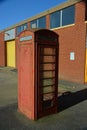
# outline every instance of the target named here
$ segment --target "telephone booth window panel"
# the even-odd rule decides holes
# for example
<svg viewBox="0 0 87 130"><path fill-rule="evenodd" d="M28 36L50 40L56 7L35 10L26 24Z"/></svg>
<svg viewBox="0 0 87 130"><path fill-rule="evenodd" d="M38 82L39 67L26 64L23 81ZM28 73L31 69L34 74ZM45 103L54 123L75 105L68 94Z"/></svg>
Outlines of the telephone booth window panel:
<svg viewBox="0 0 87 130"><path fill-rule="evenodd" d="M45 62L43 63L48 62L55 62L55 55L54 57L49 55L47 56L43 56L43 60L41 56L40 59L41 57L41 63Z"/></svg>
<svg viewBox="0 0 87 130"><path fill-rule="evenodd" d="M56 69L54 68L56 67L51 64L43 64L45 65L41 64L40 67L40 68L44 68L42 69L46 71L47 70L48 71Z"/></svg>
<svg viewBox="0 0 87 130"><path fill-rule="evenodd" d="M55 49L49 48L41 48L40 52L42 56L43 54L44 56L47 55L45 56L49 55L50 56L55 55Z"/></svg>
<svg viewBox="0 0 87 130"><path fill-rule="evenodd" d="M55 78L56 74L56 63L55 65L56 61L56 48L50 47L45 48L47 47L40 47L39 61L40 67L39 73L40 75L39 74L40 85L39 83L41 90L41 98L43 103L42 104L42 108L45 109L50 108L48 107L53 107L55 104L55 90L56 92L55 86L56 82ZM46 101L49 101L50 99L50 104L49 102L47 106L46 104Z"/></svg>
<svg viewBox="0 0 87 130"><path fill-rule="evenodd" d="M40 76L41 78L46 77L44 78L48 78L51 77L49 78L55 77L55 71L52 72L52 70L47 70L42 73L41 71Z"/></svg>

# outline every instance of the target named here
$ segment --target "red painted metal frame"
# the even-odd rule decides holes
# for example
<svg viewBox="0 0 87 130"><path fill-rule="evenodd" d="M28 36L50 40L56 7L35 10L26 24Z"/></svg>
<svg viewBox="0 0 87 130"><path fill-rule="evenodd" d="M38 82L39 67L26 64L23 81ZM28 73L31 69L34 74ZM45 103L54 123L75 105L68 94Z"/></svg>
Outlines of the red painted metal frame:
<svg viewBox="0 0 87 130"><path fill-rule="evenodd" d="M46 29L43 29L39 30L33 30L35 31L30 30L24 31L20 34L16 40L17 40L18 44L17 43L18 53L18 107L19 111L23 113L25 115L31 119L35 120L45 115L46 115L58 112L57 111L57 105L58 87L58 50L58 35L52 31ZM55 48L56 50L56 54L55 71L56 69L55 78L55 104L54 106L49 108L50 109L43 109L43 102L41 94L41 89L42 89L40 85L40 68L39 70L40 64L40 59L39 61L40 54L40 50L41 46L43 48ZM33 39L29 40L20 41L20 38L25 37L27 36L32 36L32 38Z"/></svg>

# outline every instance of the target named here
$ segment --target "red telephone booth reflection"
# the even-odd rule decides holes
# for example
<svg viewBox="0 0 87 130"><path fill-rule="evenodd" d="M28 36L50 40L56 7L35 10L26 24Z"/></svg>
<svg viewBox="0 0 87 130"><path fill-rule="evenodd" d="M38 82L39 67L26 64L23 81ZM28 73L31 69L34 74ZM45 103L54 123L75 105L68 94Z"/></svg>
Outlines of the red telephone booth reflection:
<svg viewBox="0 0 87 130"><path fill-rule="evenodd" d="M28 117L34 120L46 115L54 113L58 112L57 111L57 107L58 89L58 35L52 31L44 29L40 29L42 30L30 31L25 31L20 34L18 38L18 53L19 51L18 60L18 104L18 109Z"/></svg>

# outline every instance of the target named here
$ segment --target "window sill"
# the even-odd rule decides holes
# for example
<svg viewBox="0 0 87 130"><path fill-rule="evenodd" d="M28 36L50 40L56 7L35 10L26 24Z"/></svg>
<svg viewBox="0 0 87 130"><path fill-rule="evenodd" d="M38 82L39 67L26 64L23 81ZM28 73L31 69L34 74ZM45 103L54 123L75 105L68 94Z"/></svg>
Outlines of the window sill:
<svg viewBox="0 0 87 130"><path fill-rule="evenodd" d="M65 28L70 27L76 25L74 24L69 24L71 25L62 26L57 28L49 29L51 30L55 30Z"/></svg>

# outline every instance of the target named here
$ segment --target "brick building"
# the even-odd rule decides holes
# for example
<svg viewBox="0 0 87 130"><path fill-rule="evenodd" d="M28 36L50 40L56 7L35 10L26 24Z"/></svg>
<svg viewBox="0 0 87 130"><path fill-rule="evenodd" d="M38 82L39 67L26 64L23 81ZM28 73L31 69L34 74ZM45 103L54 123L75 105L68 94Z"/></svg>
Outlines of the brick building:
<svg viewBox="0 0 87 130"><path fill-rule="evenodd" d="M58 33L59 37L59 78L65 80L82 83L86 83L87 81L87 1L85 0L68 0L68 1L51 9L50 9L35 16L23 21L4 30L0 31L0 66L6 66L17 67L18 61L18 55L17 57L18 52L17 51L18 45L16 41L16 37L24 30L26 30L34 28L43 28L50 29Z"/></svg>

